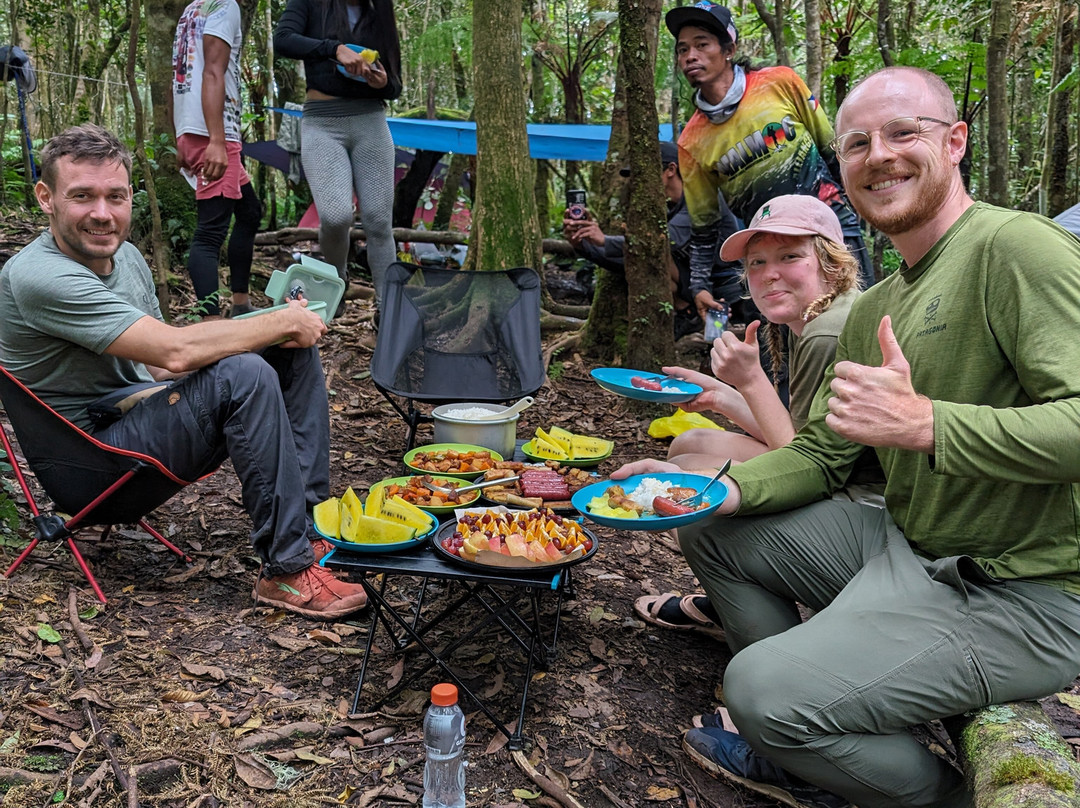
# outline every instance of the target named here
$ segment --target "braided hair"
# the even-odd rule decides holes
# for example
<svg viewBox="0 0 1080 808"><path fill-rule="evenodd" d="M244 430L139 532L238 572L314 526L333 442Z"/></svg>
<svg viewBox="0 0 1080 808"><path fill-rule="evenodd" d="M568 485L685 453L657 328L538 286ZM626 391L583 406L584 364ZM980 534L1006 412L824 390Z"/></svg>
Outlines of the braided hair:
<svg viewBox="0 0 1080 808"><path fill-rule="evenodd" d="M837 243L820 235L812 235L813 248L828 289L825 293L810 303L802 314L803 322L809 322L827 310L838 296L850 290L860 287L859 264L846 245ZM784 360L785 341L784 330L778 325L766 321L764 325L764 336L771 363L771 372L774 388L779 386L779 372Z"/></svg>

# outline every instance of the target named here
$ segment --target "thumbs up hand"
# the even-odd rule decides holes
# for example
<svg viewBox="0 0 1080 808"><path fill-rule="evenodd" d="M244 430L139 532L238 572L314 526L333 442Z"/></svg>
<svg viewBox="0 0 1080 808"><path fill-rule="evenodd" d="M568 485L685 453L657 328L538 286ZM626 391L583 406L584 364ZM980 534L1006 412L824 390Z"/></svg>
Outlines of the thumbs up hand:
<svg viewBox="0 0 1080 808"><path fill-rule="evenodd" d="M752 382L766 376L761 364L757 337L757 333L761 325L760 321L754 320L747 325L744 338L741 342L735 334L725 330L718 339L714 340L711 356L711 366L715 377L742 391Z"/></svg>
<svg viewBox="0 0 1080 808"><path fill-rule="evenodd" d="M879 326L878 338L882 353L881 367L872 367L841 360L835 366L831 388L833 395L828 401L830 413L826 417L826 423L834 432L850 441L866 445L918 451L929 454L934 452L933 427L933 407L929 399L916 393L912 385L910 366L901 349L892 330L890 316L884 316Z"/></svg>

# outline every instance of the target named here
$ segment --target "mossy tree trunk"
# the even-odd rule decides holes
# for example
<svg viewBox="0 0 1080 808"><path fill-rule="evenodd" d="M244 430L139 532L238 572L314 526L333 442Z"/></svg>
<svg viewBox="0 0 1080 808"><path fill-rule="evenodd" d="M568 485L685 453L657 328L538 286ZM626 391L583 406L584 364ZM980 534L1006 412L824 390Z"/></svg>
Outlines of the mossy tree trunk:
<svg viewBox="0 0 1080 808"><path fill-rule="evenodd" d="M627 282L623 275L598 268L592 305L579 346L583 353L598 361L620 365L626 351L627 327ZM603 232L611 234L623 232L625 227L624 215L628 199L628 183L618 184L621 179L618 169L626 164L628 143L626 100L626 73L621 48L617 58L615 92L608 152L601 183L601 197L612 200L610 207L592 207Z"/></svg>
<svg viewBox="0 0 1080 808"><path fill-rule="evenodd" d="M528 150L522 52L522 7L519 0L485 0L473 6L473 48L475 115L477 123L476 192L467 269L490 270L523 266L540 268L542 236L539 230L534 191L534 168Z"/></svg>
<svg viewBox="0 0 1080 808"><path fill-rule="evenodd" d="M954 733L975 808L1015 808L1022 805L1031 808L1080 808L1080 767L1072 751L1037 702L1014 702L987 707L955 722L962 722L958 731L955 724L949 728Z"/></svg>
<svg viewBox="0 0 1080 808"><path fill-rule="evenodd" d="M667 268L671 260L664 200L660 178L661 164L656 134L659 126L653 81L660 0L620 0L620 43L626 78L626 106L629 140L628 158L630 167L625 268L628 291L627 319L628 325L626 360L629 367L655 369L674 360L674 347L672 323L673 308Z"/></svg>

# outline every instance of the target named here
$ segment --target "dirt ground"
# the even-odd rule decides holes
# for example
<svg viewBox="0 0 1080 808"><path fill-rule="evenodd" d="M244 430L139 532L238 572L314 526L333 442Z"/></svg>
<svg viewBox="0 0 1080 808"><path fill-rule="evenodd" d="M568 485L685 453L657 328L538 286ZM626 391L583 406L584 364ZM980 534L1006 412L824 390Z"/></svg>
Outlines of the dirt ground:
<svg viewBox="0 0 1080 808"><path fill-rule="evenodd" d="M252 605L251 590L257 571L235 477L228 463L219 473L186 489L156 513L153 523L195 558L188 566L130 526L83 542L84 550L110 600L99 606L65 551L42 547L10 580L0 579L0 797L3 806L242 806L419 806L423 763L421 728L428 688L440 678L431 671L393 701L372 710L376 696L414 670L422 656L395 652L380 628L358 714L350 711L368 628L368 615L329 625ZM490 721L468 702L468 806L761 806L773 804L744 791L734 791L698 769L680 749L680 735L695 714L715 709L729 650L708 637L647 627L631 611L639 594L694 590L694 581L680 555L650 535L597 528L599 552L575 571L576 598L563 604L557 655L547 670L533 674L525 722L527 764L515 759ZM331 397L333 490L338 493L401 474L406 428L373 386L368 371L372 338L367 301L354 300L333 327L323 351ZM521 418L519 438L553 424L615 440L615 454L598 469L602 475L628 460L664 454L665 444L646 435L649 418L589 381L587 363L569 354ZM468 641L455 658L455 670L488 698L502 719L513 722L523 658L497 633ZM703 344L688 340L685 363L703 360ZM284 252L266 250L259 261L271 267L288 260ZM417 594L414 580L390 595L406 601ZM4 569L18 553L18 543L0 547ZM547 777L542 788L526 772L530 766ZM478 614L465 609L456 622L474 621ZM1075 712L1064 710L1063 725L1075 724ZM434 440L429 426L417 442Z"/></svg>

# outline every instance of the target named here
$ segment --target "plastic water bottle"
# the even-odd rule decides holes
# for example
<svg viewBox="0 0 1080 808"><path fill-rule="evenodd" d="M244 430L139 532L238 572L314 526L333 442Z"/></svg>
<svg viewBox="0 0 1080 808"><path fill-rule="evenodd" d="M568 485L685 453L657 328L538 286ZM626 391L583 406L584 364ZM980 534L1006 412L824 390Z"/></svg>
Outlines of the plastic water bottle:
<svg viewBox="0 0 1080 808"><path fill-rule="evenodd" d="M458 704L458 691L454 684L442 683L434 686L431 692L431 704L425 717L423 730L426 759L424 774L423 808L465 808L466 802L464 788L465 778L463 752L466 737L464 715Z"/></svg>

